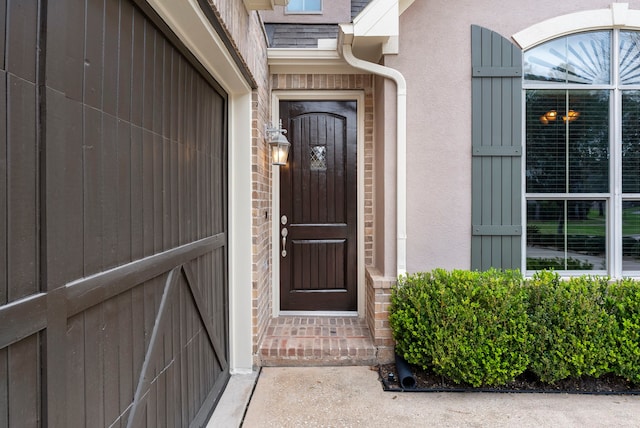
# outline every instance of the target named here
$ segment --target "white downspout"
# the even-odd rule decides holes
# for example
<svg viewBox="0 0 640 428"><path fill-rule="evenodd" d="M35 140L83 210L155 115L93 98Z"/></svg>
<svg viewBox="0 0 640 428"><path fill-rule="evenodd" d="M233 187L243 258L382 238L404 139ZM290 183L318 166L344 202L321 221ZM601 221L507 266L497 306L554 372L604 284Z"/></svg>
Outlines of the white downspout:
<svg viewBox="0 0 640 428"><path fill-rule="evenodd" d="M397 70L357 58L353 54L351 44L350 43L339 44L338 49L345 61L350 65L354 67L392 80L396 83L397 94L397 196L396 217L397 227L397 274L402 275L406 273L406 242L407 238L406 233L406 96L407 92L406 87L406 81L403 75Z"/></svg>

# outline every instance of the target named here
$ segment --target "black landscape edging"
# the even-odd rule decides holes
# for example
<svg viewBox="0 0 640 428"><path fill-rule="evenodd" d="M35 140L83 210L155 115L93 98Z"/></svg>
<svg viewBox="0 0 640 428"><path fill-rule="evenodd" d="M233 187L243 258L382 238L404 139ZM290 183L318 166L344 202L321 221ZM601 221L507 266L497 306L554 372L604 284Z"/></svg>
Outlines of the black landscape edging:
<svg viewBox="0 0 640 428"><path fill-rule="evenodd" d="M398 388L390 387L388 382L382 376L380 368L378 368L379 379L385 392L423 392L440 393L444 392L467 393L538 393L561 394L603 395L640 395L640 390L616 391L586 391L570 390L538 389L507 389L475 387L467 387L453 388L449 387L435 388Z"/></svg>

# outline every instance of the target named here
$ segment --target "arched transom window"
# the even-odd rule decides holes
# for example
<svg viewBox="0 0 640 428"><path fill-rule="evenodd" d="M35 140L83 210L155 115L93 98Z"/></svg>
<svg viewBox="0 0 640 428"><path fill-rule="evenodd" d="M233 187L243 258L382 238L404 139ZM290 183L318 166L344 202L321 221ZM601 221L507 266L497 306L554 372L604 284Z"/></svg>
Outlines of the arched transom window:
<svg viewBox="0 0 640 428"><path fill-rule="evenodd" d="M524 82L526 110L525 194L526 204L526 271L551 268L569 273L589 271L619 277L625 275L640 276L640 32L612 30L578 33L553 40L526 51L524 55Z"/></svg>

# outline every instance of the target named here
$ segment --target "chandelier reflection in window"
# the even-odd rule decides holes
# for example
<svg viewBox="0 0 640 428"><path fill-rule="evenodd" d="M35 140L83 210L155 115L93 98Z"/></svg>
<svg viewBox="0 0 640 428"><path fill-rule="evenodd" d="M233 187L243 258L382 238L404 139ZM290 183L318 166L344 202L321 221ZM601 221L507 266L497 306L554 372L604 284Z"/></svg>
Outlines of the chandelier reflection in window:
<svg viewBox="0 0 640 428"><path fill-rule="evenodd" d="M543 114L540 118L540 122L546 125L547 124L554 122L558 119L558 112L555 110L550 110ZM564 123L568 122L572 122L578 119L580 115L580 112L573 110L569 110L566 115L562 115L561 118Z"/></svg>

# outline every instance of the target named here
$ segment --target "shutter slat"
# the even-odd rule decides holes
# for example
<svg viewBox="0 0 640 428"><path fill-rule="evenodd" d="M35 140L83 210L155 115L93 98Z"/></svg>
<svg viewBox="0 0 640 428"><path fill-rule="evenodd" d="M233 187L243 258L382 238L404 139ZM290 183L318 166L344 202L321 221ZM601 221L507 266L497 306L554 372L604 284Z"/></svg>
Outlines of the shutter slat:
<svg viewBox="0 0 640 428"><path fill-rule="evenodd" d="M521 214L522 189L521 184L522 81L522 55L521 50L499 34L478 26L472 26L472 228L471 269L485 270L491 267L507 269L520 268L522 235Z"/></svg>
<svg viewBox="0 0 640 428"><path fill-rule="evenodd" d="M506 157L511 156L521 156L522 151L520 146L505 145L503 146L481 146L473 147L473 156L504 156Z"/></svg>
<svg viewBox="0 0 640 428"><path fill-rule="evenodd" d="M522 77L522 71L520 67L472 67L472 76L475 77Z"/></svg>

